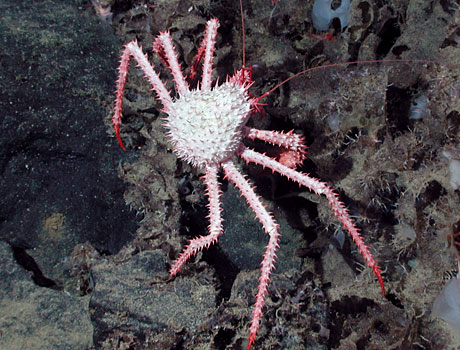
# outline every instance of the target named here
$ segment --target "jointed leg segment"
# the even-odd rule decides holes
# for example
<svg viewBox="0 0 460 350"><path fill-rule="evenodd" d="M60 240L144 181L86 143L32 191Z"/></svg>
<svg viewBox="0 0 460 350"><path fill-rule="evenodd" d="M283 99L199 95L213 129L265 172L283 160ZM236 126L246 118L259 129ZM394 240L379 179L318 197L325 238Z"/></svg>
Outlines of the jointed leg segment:
<svg viewBox="0 0 460 350"><path fill-rule="evenodd" d="M177 274L182 266L187 260L198 252L205 248L207 248L212 244L217 242L218 238L222 232L222 223L220 201L221 192L219 188L218 175L218 171L217 167L213 166L207 168L204 177L204 181L207 187L207 193L209 200L208 209L209 207L209 218L210 222L209 229L209 234L206 236L202 236L191 240L189 244L183 252L179 256L174 263L169 272L172 277Z"/></svg>

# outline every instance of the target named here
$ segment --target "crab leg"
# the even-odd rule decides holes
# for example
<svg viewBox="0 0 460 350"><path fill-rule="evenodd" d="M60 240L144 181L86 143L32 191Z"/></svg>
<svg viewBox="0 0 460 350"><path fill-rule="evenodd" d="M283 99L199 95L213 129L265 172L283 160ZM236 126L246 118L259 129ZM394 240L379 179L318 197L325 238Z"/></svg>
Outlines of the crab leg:
<svg viewBox="0 0 460 350"><path fill-rule="evenodd" d="M218 27L219 27L219 23L217 19L212 19L207 22L206 30L202 45L205 49L203 64L202 82L201 89L203 90L207 90L211 88L212 78L212 71L213 67L212 62L215 49L215 45Z"/></svg>
<svg viewBox="0 0 460 350"><path fill-rule="evenodd" d="M276 159L283 164L288 166L291 168L295 168L303 162L305 158L305 152L307 147L305 145L303 136L296 134L294 134L292 130L287 133L269 130L262 130L246 127L244 129L244 137L253 140L258 139L273 145L277 145L286 149L280 153L280 158Z"/></svg>
<svg viewBox="0 0 460 350"><path fill-rule="evenodd" d="M271 144L298 151L298 152L305 153L306 145L305 147L303 135L294 134L292 130L287 133L277 131L267 130L262 130L246 127L244 127L245 137L252 140L258 139Z"/></svg>
<svg viewBox="0 0 460 350"><path fill-rule="evenodd" d="M270 278L271 271L275 268L274 263L276 256L276 252L279 247L279 239L280 235L278 231L278 226L270 213L266 209L254 191L253 187L237 169L233 163L227 161L223 166L226 176L240 191L247 201L249 205L256 215L257 219L261 222L265 231L269 236L269 241L261 265L261 273L259 280L258 292L256 297L250 329L249 343L247 349L250 349L255 340L256 334L259 327L259 321L262 314L262 309L264 305L265 296Z"/></svg>
<svg viewBox="0 0 460 350"><path fill-rule="evenodd" d="M337 194L326 184L303 173L298 172L282 164L267 156L246 148L240 155L247 162L252 162L269 168L273 171L278 173L308 188L318 194L324 194L328 200L333 210L335 215L351 235L353 240L359 249L368 266L372 269L379 281L383 296L385 293L383 281L381 274L381 270L370 252L368 247L360 235L358 229L351 220L347 210L339 199Z"/></svg>
<svg viewBox="0 0 460 350"><path fill-rule="evenodd" d="M172 100L168 91L156 72L154 71L153 67L149 62L146 55L143 53L136 40L134 40L126 45L123 51L119 68L119 75L117 82L115 105L114 107L112 121L115 133L120 146L125 150L125 148L121 140L119 130L119 126L121 123L122 107L124 91L126 81L129 67L129 60L132 55L138 64L151 84L163 106L163 111L167 112L172 104Z"/></svg>
<svg viewBox="0 0 460 350"><path fill-rule="evenodd" d="M207 22L206 31L196 54L193 61L190 74L190 78L193 80L196 76L198 68L199 63L204 56L202 79L202 84L201 89L205 90L211 88L212 76L212 63L213 55L215 48L215 44L219 23L217 19L212 19Z"/></svg>
<svg viewBox="0 0 460 350"><path fill-rule="evenodd" d="M167 31L161 33L156 39L154 45L154 50L160 58L162 58L165 63L169 68L173 76L173 78L176 84L176 89L179 94L182 95L186 94L189 90L189 87L182 72L181 66L177 59L177 54L175 51L170 33Z"/></svg>
<svg viewBox="0 0 460 350"><path fill-rule="evenodd" d="M204 177L204 181L207 187L207 194L209 198L209 205L208 203L210 224L209 227L209 235L196 238L191 240L189 244L183 252L179 256L174 263L169 272L171 276L175 276L179 271L182 265L192 256L203 249L208 248L211 244L215 243L222 232L222 223L220 201L221 190L219 188L218 178L217 173L219 169L215 166L211 166L206 168Z"/></svg>

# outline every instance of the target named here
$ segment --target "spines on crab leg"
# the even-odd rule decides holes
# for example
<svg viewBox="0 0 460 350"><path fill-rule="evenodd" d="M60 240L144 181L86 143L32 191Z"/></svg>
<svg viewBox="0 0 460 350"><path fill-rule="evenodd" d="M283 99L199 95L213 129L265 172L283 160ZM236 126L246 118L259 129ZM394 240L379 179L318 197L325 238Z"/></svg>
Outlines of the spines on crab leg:
<svg viewBox="0 0 460 350"><path fill-rule="evenodd" d="M120 136L119 127L121 123L123 97L125 85L129 68L129 61L131 56L133 57L146 76L164 107L164 111L168 110L172 102L170 94L148 60L146 55L143 53L136 40L134 40L126 45L123 51L119 67L119 75L117 81L116 96L112 120L115 133L120 146L125 150L125 149Z"/></svg>
<svg viewBox="0 0 460 350"><path fill-rule="evenodd" d="M179 94L182 95L186 94L189 90L189 87L182 72L181 66L177 58L177 54L174 47L170 33L167 31L161 33L156 39L154 45L154 50L160 58L164 59L163 60L170 70L173 76L176 85L176 89Z"/></svg>
<svg viewBox="0 0 460 350"><path fill-rule="evenodd" d="M305 153L307 148L303 136L296 134L292 130L287 133L269 130L262 130L246 127L244 129L244 137L253 140L258 139L273 145L275 145L285 148L280 152L278 161L285 165L289 166L291 168L295 168L301 164L305 159Z"/></svg>
<svg viewBox="0 0 460 350"><path fill-rule="evenodd" d="M207 90L211 88L212 80L212 75L213 65L212 63L215 49L215 45L217 33L219 27L219 23L217 19L210 19L207 23L205 35L203 39L203 43L205 48L203 63L202 81L201 88L203 90Z"/></svg>
<svg viewBox="0 0 460 350"><path fill-rule="evenodd" d="M378 279L383 295L385 294L384 284L381 275L381 271L378 265L361 236L358 229L354 224L342 202L339 199L338 195L325 183L288 167L267 156L246 148L240 155L246 162L250 162L258 164L268 168L308 188L316 193L325 195L333 210L335 215L351 235L361 254L369 267L371 268Z"/></svg>
<svg viewBox="0 0 460 350"><path fill-rule="evenodd" d="M192 80L196 77L199 63L203 58L202 77L202 82L201 89L206 90L211 87L212 79L212 62L214 54L215 48L215 44L217 35L217 31L220 25L217 19L214 18L207 21L206 30L196 55L195 56L191 67L190 78Z"/></svg>
<svg viewBox="0 0 460 350"><path fill-rule="evenodd" d="M299 151L300 152L305 153L306 148L304 137L298 134L293 133L293 130L286 133L278 131L268 130L262 130L253 128L245 127L244 130L245 132L244 137L248 138L252 140L258 139L271 144Z"/></svg>
<svg viewBox="0 0 460 350"><path fill-rule="evenodd" d="M229 162L223 165L226 177L237 187L245 198L258 219L262 224L265 231L269 236L269 241L261 265L261 273L259 280L258 292L256 297L250 329L249 343L247 349L250 349L255 340L256 334L259 328L259 322L264 304L271 272L275 268L274 264L276 256L276 252L279 247L279 239L280 235L278 231L278 226L271 215L266 209L254 191L253 187L237 169L233 163Z"/></svg>
<svg viewBox="0 0 460 350"><path fill-rule="evenodd" d="M209 216L210 224L208 229L210 233L206 236L202 236L191 240L189 244L183 252L179 256L174 263L169 272L171 276L175 276L179 271L181 267L187 260L198 252L216 242L222 231L222 223L220 201L221 192L219 188L218 175L218 168L215 166L210 166L205 169L204 182L207 188L207 193L209 200L208 206L209 210Z"/></svg>

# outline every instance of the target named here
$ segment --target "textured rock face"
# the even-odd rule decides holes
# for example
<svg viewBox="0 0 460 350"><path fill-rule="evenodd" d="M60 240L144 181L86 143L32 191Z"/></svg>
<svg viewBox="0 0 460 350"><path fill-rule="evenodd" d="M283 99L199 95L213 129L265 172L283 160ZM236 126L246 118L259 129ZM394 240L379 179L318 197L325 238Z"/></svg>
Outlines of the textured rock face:
<svg viewBox="0 0 460 350"><path fill-rule="evenodd" d="M0 7L2 14L0 51L8 54L2 55L0 67L0 103L2 114L0 122L0 205L2 209L0 224L0 240L8 242L11 246L27 250L39 266L43 274L61 287L68 282L63 263L76 244L88 241L98 250L115 254L133 237L137 226L135 212L130 212L123 199L124 184L117 176L117 163L123 157L128 158L129 154L122 154L113 148L101 119L105 113L102 102L113 89L112 73L116 63L115 49L117 45L110 29L97 23L92 12L85 13L76 5L77 1L59 2L52 1L30 4L23 2L1 0Z"/></svg>
<svg viewBox="0 0 460 350"><path fill-rule="evenodd" d="M122 323L125 330L134 330L138 333L162 333L166 329L173 333L177 330L185 329L193 333L209 316L215 308L216 292L210 280L204 285L198 285L192 277L177 279L168 284L156 283L143 283L147 281L162 281L167 279L167 271L164 261L164 256L161 250L140 253L128 261L115 266L110 262L102 262L93 270L96 287L91 298L90 307L93 311L92 316L92 321L95 325L94 340L97 347L102 345L103 349L114 349L108 345L115 337L113 332ZM123 320L120 319L120 307L124 313ZM131 298L126 295L136 295L139 297Z"/></svg>
<svg viewBox="0 0 460 350"><path fill-rule="evenodd" d="M173 103L168 114L166 125L170 139L178 156L194 165L203 166L223 161L232 157L237 149L242 139L242 129L248 118L251 104L245 87L227 82L210 90L195 90L183 95Z"/></svg>
<svg viewBox="0 0 460 350"><path fill-rule="evenodd" d="M30 273L17 264L17 253L6 243L0 241L0 327L1 331L0 348L4 350L25 349L89 349L92 345L92 328L88 307L89 297L79 298L51 288L44 288L36 284Z"/></svg>

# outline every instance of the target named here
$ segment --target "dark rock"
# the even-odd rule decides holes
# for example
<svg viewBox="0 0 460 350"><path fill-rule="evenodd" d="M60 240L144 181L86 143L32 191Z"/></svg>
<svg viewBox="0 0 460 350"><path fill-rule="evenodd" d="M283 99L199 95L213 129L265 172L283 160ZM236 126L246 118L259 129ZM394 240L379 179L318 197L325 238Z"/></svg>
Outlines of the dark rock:
<svg viewBox="0 0 460 350"><path fill-rule="evenodd" d="M0 10L2 14L0 50L1 54L0 73L0 106L2 113L0 124L0 205L2 209L0 216L0 239L29 252L50 279L63 279L62 262L76 244L89 241L99 252L115 254L136 232L136 219L123 200L124 185L117 175L117 165L124 155L108 135L104 117L109 114L114 85L118 46L109 26L96 21L92 8L79 1L46 1L36 2L0 0Z"/></svg>
<svg viewBox="0 0 460 350"><path fill-rule="evenodd" d="M1 331L0 342L0 348L5 350L14 349L60 349L64 350L87 349L92 345L92 327L88 310L88 297L78 298L62 292L37 286L25 270L18 266L14 258L12 249L5 242L0 242L0 327Z"/></svg>
<svg viewBox="0 0 460 350"><path fill-rule="evenodd" d="M97 348L106 343L119 331L125 334L134 334L137 339L144 341L152 334L165 333L178 333L185 329L189 334L193 334L201 324L205 322L216 306L215 301L216 292L211 281L204 278L198 284L196 276L186 277L182 276L173 280L169 280L163 254L160 250L141 253L132 257L129 261L115 266L112 262L101 263L93 269L95 288L92 294L90 306L94 328L94 341Z"/></svg>

